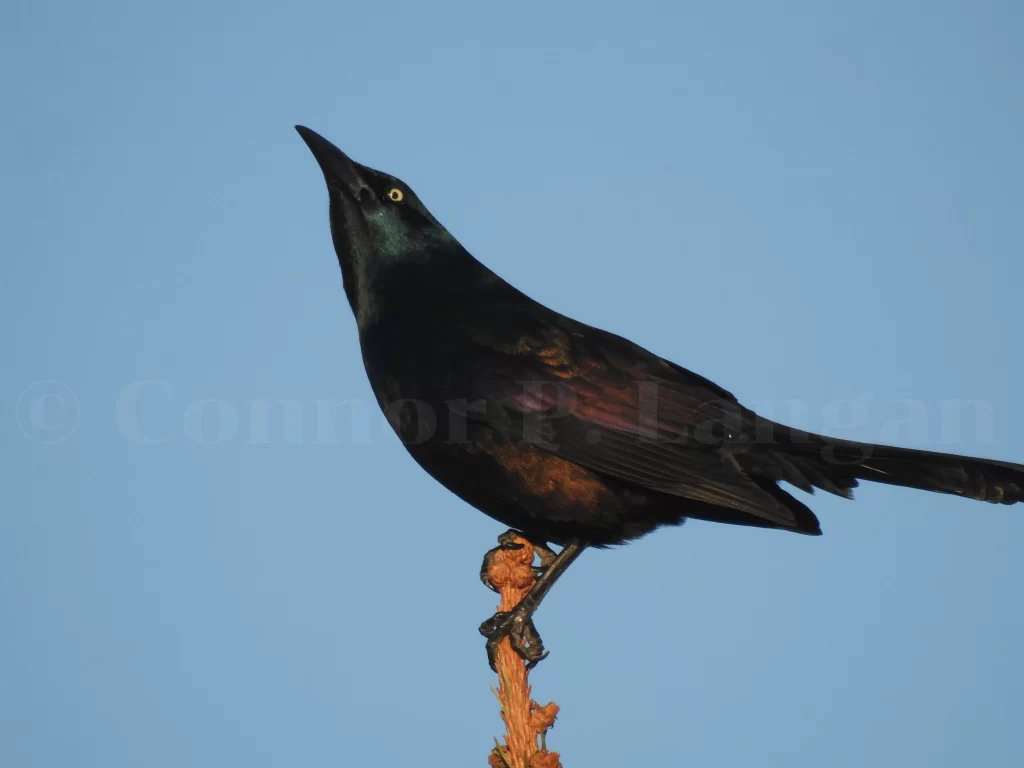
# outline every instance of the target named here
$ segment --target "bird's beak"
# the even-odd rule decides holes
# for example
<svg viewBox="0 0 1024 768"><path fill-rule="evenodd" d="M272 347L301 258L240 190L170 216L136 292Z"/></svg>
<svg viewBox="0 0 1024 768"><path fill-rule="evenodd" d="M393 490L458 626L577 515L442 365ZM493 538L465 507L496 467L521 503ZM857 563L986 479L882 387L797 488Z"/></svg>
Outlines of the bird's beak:
<svg viewBox="0 0 1024 768"><path fill-rule="evenodd" d="M320 166L329 187L335 187L358 198L363 189L371 190L359 173L358 166L352 160L333 144L312 130L297 124L296 129L311 151Z"/></svg>

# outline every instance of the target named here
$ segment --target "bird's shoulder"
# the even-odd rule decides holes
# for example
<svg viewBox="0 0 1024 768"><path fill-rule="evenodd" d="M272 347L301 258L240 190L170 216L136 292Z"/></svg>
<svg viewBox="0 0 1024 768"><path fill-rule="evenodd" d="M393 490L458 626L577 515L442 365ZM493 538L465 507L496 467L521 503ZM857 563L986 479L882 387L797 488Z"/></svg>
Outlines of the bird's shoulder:
<svg viewBox="0 0 1024 768"><path fill-rule="evenodd" d="M474 353L471 357L481 367L565 382L574 381L617 388L645 384L660 386L698 398L737 401L732 393L708 379L650 351L636 342L614 333L576 320L549 308L522 294L503 291L480 295L480 300L458 312L455 324Z"/></svg>

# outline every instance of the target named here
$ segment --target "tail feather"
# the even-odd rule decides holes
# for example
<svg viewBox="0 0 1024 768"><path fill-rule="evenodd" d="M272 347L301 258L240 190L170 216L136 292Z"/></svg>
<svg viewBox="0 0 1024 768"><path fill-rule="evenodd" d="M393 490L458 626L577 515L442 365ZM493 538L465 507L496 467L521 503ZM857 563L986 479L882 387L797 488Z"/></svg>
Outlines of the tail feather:
<svg viewBox="0 0 1024 768"><path fill-rule="evenodd" d="M1013 504L1024 500L1024 466L1005 462L924 451L872 445L868 456L856 466L856 477L869 481L956 495L992 503Z"/></svg>
<svg viewBox="0 0 1024 768"><path fill-rule="evenodd" d="M848 441L800 432L782 427L766 451L755 451L748 455L749 469L762 476L785 481L806 491L810 486L852 499L851 489L861 480L954 495L992 503L1011 504L1024 501L1024 465L1007 462L920 450Z"/></svg>

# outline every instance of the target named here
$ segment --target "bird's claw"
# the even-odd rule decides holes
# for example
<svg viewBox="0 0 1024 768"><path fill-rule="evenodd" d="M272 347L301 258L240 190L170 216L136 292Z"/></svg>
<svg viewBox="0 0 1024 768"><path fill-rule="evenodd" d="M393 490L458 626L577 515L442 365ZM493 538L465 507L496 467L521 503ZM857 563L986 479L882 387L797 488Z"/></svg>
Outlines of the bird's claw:
<svg viewBox="0 0 1024 768"><path fill-rule="evenodd" d="M487 551L483 559L480 570L480 580L485 586L495 592L501 591L492 583L488 574L495 554L501 551L517 550L522 549L525 545L514 540L517 532L510 530L498 537L498 546Z"/></svg>
<svg viewBox="0 0 1024 768"><path fill-rule="evenodd" d="M531 617L525 611L515 610L505 612L499 611L480 625L479 632L487 638L486 646L489 666L497 673L496 659L498 646L503 638L507 637L513 650L527 663L527 669L531 669L549 654L544 648L543 643Z"/></svg>
<svg viewBox="0 0 1024 768"><path fill-rule="evenodd" d="M498 537L498 546L488 551L485 555L481 564L480 575L481 582L488 588L495 592L501 592L491 583L488 573L495 553L501 551L521 550L525 545L514 539L524 536L520 532L510 529ZM533 543L534 550L540 561L539 566L531 566L534 572L535 578L540 578L555 557L555 553L543 543Z"/></svg>

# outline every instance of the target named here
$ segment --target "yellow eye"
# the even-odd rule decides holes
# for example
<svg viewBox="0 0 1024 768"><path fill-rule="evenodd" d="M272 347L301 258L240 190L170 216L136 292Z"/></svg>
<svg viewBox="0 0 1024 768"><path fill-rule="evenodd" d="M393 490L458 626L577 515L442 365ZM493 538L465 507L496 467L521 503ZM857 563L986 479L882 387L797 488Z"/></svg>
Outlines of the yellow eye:
<svg viewBox="0 0 1024 768"><path fill-rule="evenodd" d="M398 188L393 188L388 191L387 195L388 199L394 202L402 202L404 198L404 194L402 190Z"/></svg>

